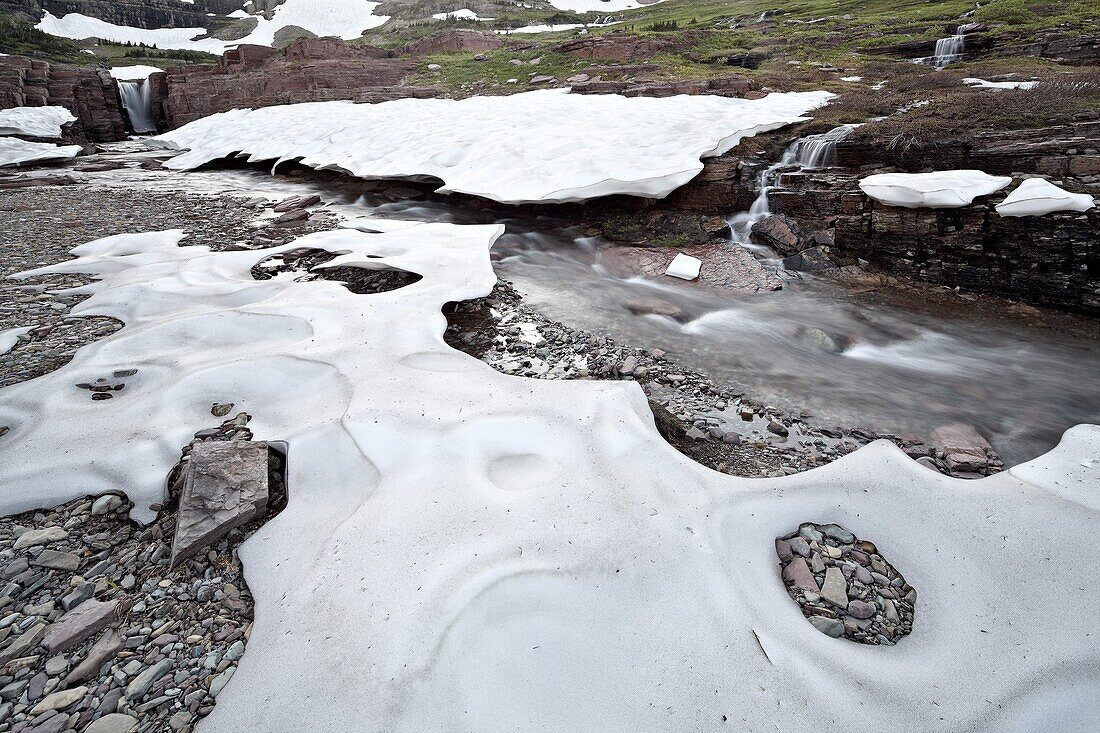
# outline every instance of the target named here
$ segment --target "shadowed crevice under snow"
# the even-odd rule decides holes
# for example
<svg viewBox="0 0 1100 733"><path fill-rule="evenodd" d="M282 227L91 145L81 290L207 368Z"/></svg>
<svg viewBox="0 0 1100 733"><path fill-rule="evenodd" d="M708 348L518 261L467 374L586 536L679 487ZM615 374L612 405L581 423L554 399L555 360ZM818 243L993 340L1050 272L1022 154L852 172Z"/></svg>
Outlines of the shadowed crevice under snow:
<svg viewBox="0 0 1100 733"><path fill-rule="evenodd" d="M945 725L991 731L1025 731L1039 715L1084 732L1098 711L1096 698L1065 693L1098 676L1100 649L1092 608L1100 579L1056 558L1088 557L1096 524L1100 428L1077 426L1051 454L1001 475L974 481L952 480L918 466L890 444L878 442L823 468L778 480L740 479L704 469L662 441L637 383L516 380L444 345L444 303L488 295L496 281L488 253L503 227L412 223L378 235L347 229L318 233L269 250L221 252L179 245L181 231L109 237L75 249L78 258L43 270L92 273L100 277L74 315L108 314L126 322L124 330L82 349L57 372L0 391L0 422L13 430L0 438L0 509L9 513L111 488L127 491L141 520L163 499L164 477L212 402L231 402L257 416L250 425L257 439L284 438L294 455L287 480L294 489L287 508L240 548L258 608L247 655L200 732L287 730L723 730L727 719L751 729L805 727L808 720L839 732L893 727L902 719L910 731L939 731ZM806 516L840 524L875 541L921 591L921 617L903 647L873 649L826 637L810 626L787 596L774 559L773 539ZM384 264L424 275L422 281L391 292L359 297L333 281L253 280L251 267L272 253L303 247L339 252L344 266ZM102 402L73 399L74 383L122 364L140 371L117 398Z"/></svg>

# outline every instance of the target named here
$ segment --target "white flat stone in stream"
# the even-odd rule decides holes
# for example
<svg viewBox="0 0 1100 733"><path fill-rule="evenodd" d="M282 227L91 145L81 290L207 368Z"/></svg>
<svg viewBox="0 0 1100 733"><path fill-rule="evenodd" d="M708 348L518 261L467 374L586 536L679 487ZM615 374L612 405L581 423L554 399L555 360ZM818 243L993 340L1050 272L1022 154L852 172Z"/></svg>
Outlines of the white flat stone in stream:
<svg viewBox="0 0 1100 733"><path fill-rule="evenodd" d="M497 280L488 252L504 227L429 223L374 235L347 229L316 233L270 249L213 253L200 246L178 246L183 232L120 235L77 247L76 258L46 269L97 275L72 315L113 315L126 327L84 348L56 372L0 390L0 490L0 510L11 513L109 489L125 489L143 520L163 497L166 476L196 428L209 425L211 401L247 406L257 440L287 440L289 504L239 549L257 611L246 653L198 731L205 733L288 731L722 731L724 717L750 730L885 730L940 731L947 725L991 732L1091 731L1100 712L1100 645L1095 611L1100 575L1087 569L1100 519L1100 427L1076 426L1057 449L1029 464L982 480L955 480L927 470L882 440L808 473L773 479L738 479L697 465L661 439L641 386L628 381L538 380L510 377L445 345L444 303L489 295ZM834 523L874 540L919 591L914 629L897 647L867 647L820 634L788 596L775 561L774 539L804 520ZM375 295L356 295L334 281L253 280L249 269L263 258L300 246L342 253L333 266L391 266L423 275L414 285ZM122 365L139 368L119 397L106 401L81 400L73 385Z"/></svg>
<svg viewBox="0 0 1100 733"><path fill-rule="evenodd" d="M1093 197L1087 194L1073 194L1041 178L1032 178L1024 181L999 204L995 208L1000 216L1009 217L1040 216L1060 211L1083 212L1096 206Z"/></svg>
<svg viewBox="0 0 1100 733"><path fill-rule="evenodd" d="M746 137L808 119L804 116L833 97L829 92L774 93L756 101L703 95L660 98L570 94L567 89L550 89L505 96L473 97L465 99L401 99L371 105L334 101L238 110L212 115L151 139L152 144L186 151L164 163L169 169L190 169L234 154L252 161L298 161L313 168L341 170L364 179L441 179L441 193L465 193L511 204L572 202L619 194L660 199L691 180L703 169L701 158L723 154Z"/></svg>
<svg viewBox="0 0 1100 733"><path fill-rule="evenodd" d="M912 174L906 173L874 174L859 181L859 188L873 199L887 205L909 208L958 208L969 205L978 197L992 194L1011 184L1011 176L993 176L977 170L946 170L933 172Z"/></svg>
<svg viewBox="0 0 1100 733"><path fill-rule="evenodd" d="M62 126L72 122L77 119L68 109L58 106L42 106L40 107L18 107L0 110L0 136L15 135L50 138L59 138L62 134Z"/></svg>

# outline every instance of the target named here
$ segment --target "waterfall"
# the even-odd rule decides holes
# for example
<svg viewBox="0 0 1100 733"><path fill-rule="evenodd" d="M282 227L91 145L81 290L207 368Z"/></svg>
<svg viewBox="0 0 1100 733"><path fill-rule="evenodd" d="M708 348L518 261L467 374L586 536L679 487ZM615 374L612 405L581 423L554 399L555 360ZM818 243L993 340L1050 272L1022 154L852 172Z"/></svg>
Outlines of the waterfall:
<svg viewBox="0 0 1100 733"><path fill-rule="evenodd" d="M804 137L796 143L796 156L795 163L804 170L817 170L835 165L836 161L836 143L849 135L858 125L843 125L825 133Z"/></svg>
<svg viewBox="0 0 1100 733"><path fill-rule="evenodd" d="M732 241L754 253L759 259L767 264L776 265L781 258L769 248L752 242L751 231L754 224L770 215L769 193L774 186L782 170L795 167L807 170L821 169L835 164L836 143L846 137L859 125L852 124L841 126L825 133L804 137L791 144L784 152L779 161L760 173L757 196L748 212L740 212L727 219L732 232Z"/></svg>
<svg viewBox="0 0 1100 733"><path fill-rule="evenodd" d="M963 56L965 45L965 25L957 27L955 35L937 40L933 56L917 59L916 62L931 65L937 69L942 69L952 62L957 61Z"/></svg>
<svg viewBox="0 0 1100 733"><path fill-rule="evenodd" d="M119 81L118 83L122 104L129 118L135 133L145 133L156 132L156 126L152 118L152 107L151 86L148 79L138 81Z"/></svg>

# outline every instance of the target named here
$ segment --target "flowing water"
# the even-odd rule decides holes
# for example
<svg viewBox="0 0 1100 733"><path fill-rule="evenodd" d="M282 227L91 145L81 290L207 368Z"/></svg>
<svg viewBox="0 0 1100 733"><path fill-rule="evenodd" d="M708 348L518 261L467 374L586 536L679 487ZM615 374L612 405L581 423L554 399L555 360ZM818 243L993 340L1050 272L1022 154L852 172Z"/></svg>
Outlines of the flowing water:
<svg viewBox="0 0 1100 733"><path fill-rule="evenodd" d="M1100 323L945 291L935 300L924 293L847 286L807 274L785 282L783 290L731 298L664 278L658 281L611 277L599 264L603 242L556 218L517 214L506 207L472 208L441 198L393 201L369 183L344 178L274 176L260 169L214 168L186 173L136 168L141 159L156 156L132 145L111 147L131 167L85 176L100 185L280 198L310 192L321 194L327 207L341 214L469 223L505 222L508 230L495 247L499 275L515 284L531 305L567 325L614 337L622 344L667 350L670 357L762 402L812 413L817 424L861 426L885 432L926 434L936 426L957 421L974 424L995 446L1010 465L1036 456L1052 447L1065 429L1080 422L1100 422ZM780 163L762 174L761 195L750 211L731 216L735 241L751 248L766 265L775 266L776 255L747 241L752 223L768 212L767 190L781 169L798 165L801 147L795 144ZM663 315L635 315L637 301L660 302Z"/></svg>
<svg viewBox="0 0 1100 733"><path fill-rule="evenodd" d="M965 47L965 35L963 30L966 26L959 26L954 36L938 39L932 56L917 59L916 62L930 65L937 69L941 69L962 58Z"/></svg>
<svg viewBox="0 0 1100 733"><path fill-rule="evenodd" d="M151 87L147 80L139 81L118 81L121 100L129 118L135 133L156 133L156 127L152 117L152 110Z"/></svg>

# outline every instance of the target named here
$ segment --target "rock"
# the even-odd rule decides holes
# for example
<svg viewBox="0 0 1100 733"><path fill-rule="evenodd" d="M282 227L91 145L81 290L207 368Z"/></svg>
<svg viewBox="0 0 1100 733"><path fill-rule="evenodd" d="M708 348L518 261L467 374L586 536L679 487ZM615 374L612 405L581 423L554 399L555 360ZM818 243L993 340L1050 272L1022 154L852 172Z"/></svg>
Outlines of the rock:
<svg viewBox="0 0 1100 733"><path fill-rule="evenodd" d="M847 584L840 569L836 567L830 567L826 569L824 582L821 587L821 595L823 599L834 605L845 609L848 605Z"/></svg>
<svg viewBox="0 0 1100 733"><path fill-rule="evenodd" d="M84 729L83 733L135 733L139 725L139 720L131 716L119 713L110 713L98 719Z"/></svg>
<svg viewBox="0 0 1100 733"><path fill-rule="evenodd" d="M306 195L292 196L287 198L275 204L272 208L273 212L281 213L306 208L320 203L321 197L315 194L304 194Z"/></svg>
<svg viewBox="0 0 1100 733"><path fill-rule="evenodd" d="M798 536L787 541L791 551L803 557L809 557L811 553L810 547L805 538Z"/></svg>
<svg viewBox="0 0 1100 733"><path fill-rule="evenodd" d="M781 268L799 272L810 272L834 269L838 266L828 256L821 247L812 247L785 258L781 261Z"/></svg>
<svg viewBox="0 0 1100 733"><path fill-rule="evenodd" d="M52 653L62 652L77 645L104 628L118 623L118 612L122 601L117 599L109 602L87 600L61 617L59 621L49 626L42 641L43 645Z"/></svg>
<svg viewBox="0 0 1100 733"><path fill-rule="evenodd" d="M34 652L42 641L47 631L47 624L39 623L32 626L16 637L4 648L0 652L0 664L6 664L12 660L24 657Z"/></svg>
<svg viewBox="0 0 1100 733"><path fill-rule="evenodd" d="M32 709L31 714L38 715L47 711L58 711L68 707L83 699L88 692L87 686L82 686L66 690L52 693L47 696Z"/></svg>
<svg viewBox="0 0 1100 733"><path fill-rule="evenodd" d="M845 628L843 622L837 619L820 616L810 616L809 621L816 629L830 637L838 638L844 635Z"/></svg>
<svg viewBox="0 0 1100 733"><path fill-rule="evenodd" d="M770 215L758 221L752 226L751 235L753 241L770 247L783 256L791 256L802 250L802 238L799 233L797 223L792 219L783 215Z"/></svg>
<svg viewBox="0 0 1100 733"><path fill-rule="evenodd" d="M442 69L442 66L440 64L432 63L427 65L427 69L431 71L437 71Z"/></svg>
<svg viewBox="0 0 1100 733"><path fill-rule="evenodd" d="M856 538L854 534L836 524L827 524L825 525L818 525L818 529L826 536L831 538L843 545L849 545L854 543Z"/></svg>
<svg viewBox="0 0 1100 733"><path fill-rule="evenodd" d="M874 615L877 609L875 605L858 600L852 600L847 605L847 613L851 616L857 619L869 619Z"/></svg>
<svg viewBox="0 0 1100 733"><path fill-rule="evenodd" d="M128 685L125 692L125 699L132 701L139 700L146 695L152 686L173 667L173 659L164 659L139 674Z"/></svg>
<svg viewBox="0 0 1100 733"><path fill-rule="evenodd" d="M42 545L65 539L69 536L67 531L60 527L54 526L25 532L17 538L12 549L17 551L38 545Z"/></svg>
<svg viewBox="0 0 1100 733"><path fill-rule="evenodd" d="M819 588L804 558L800 557L795 557L791 562L786 565L783 571L783 578L790 586L814 593L819 592Z"/></svg>
<svg viewBox="0 0 1100 733"><path fill-rule="evenodd" d="M82 583L75 588L69 593L62 597L61 602L64 609L69 611L93 597L95 592L95 585L92 583Z"/></svg>
<svg viewBox="0 0 1100 733"><path fill-rule="evenodd" d="M54 714L45 719L44 721L40 722L32 728L26 729L22 729L28 733L61 733L68 729L68 722L69 716L62 714Z"/></svg>
<svg viewBox="0 0 1100 733"><path fill-rule="evenodd" d="M667 281L664 274L678 252L700 260L702 264L697 280L677 282L677 287L698 288L732 294L779 290L783 285L776 276L768 271L744 248L724 242L712 242L673 249L662 247L614 247L603 250L600 255L601 264L617 277L629 277L636 276Z"/></svg>
<svg viewBox="0 0 1100 733"><path fill-rule="evenodd" d="M81 563L80 557L72 553L55 551L48 549L44 549L38 557L31 561L30 565L51 569L73 572L77 570Z"/></svg>
<svg viewBox="0 0 1100 733"><path fill-rule="evenodd" d="M769 431L777 435L785 437L789 435L789 429L777 420L772 420L767 427Z"/></svg>
<svg viewBox="0 0 1100 733"><path fill-rule="evenodd" d="M115 494L108 493L99 497L92 503L91 513L98 516L113 512L123 505L123 498Z"/></svg>
<svg viewBox="0 0 1100 733"><path fill-rule="evenodd" d="M73 669L65 679L63 684L72 684L86 681L95 676L104 663L113 660L123 645L121 636L116 629L108 629L105 634L96 641L89 650L86 657Z"/></svg>
<svg viewBox="0 0 1100 733"><path fill-rule="evenodd" d="M217 697L225 686L230 681L235 671L236 667L230 667L213 679L210 685L209 692L212 697Z"/></svg>
<svg viewBox="0 0 1100 733"><path fill-rule="evenodd" d="M929 437L934 448L943 453L943 459L949 471L977 472L987 468L993 450L991 446L977 431L973 426L960 423L956 423L939 427L932 431Z"/></svg>
<svg viewBox="0 0 1100 733"><path fill-rule="evenodd" d="M266 510L268 498L268 448L266 443L239 441L211 441L194 444L188 461L172 549L172 566L222 538L234 528L250 522Z"/></svg>
<svg viewBox="0 0 1100 733"><path fill-rule="evenodd" d="M552 76L548 75L536 75L530 79L529 83L534 84L540 84L544 83L555 82L556 78Z"/></svg>
<svg viewBox="0 0 1100 733"><path fill-rule="evenodd" d="M777 539L775 541L775 547L777 555L782 563L788 563L793 557L793 553L787 540Z"/></svg>

